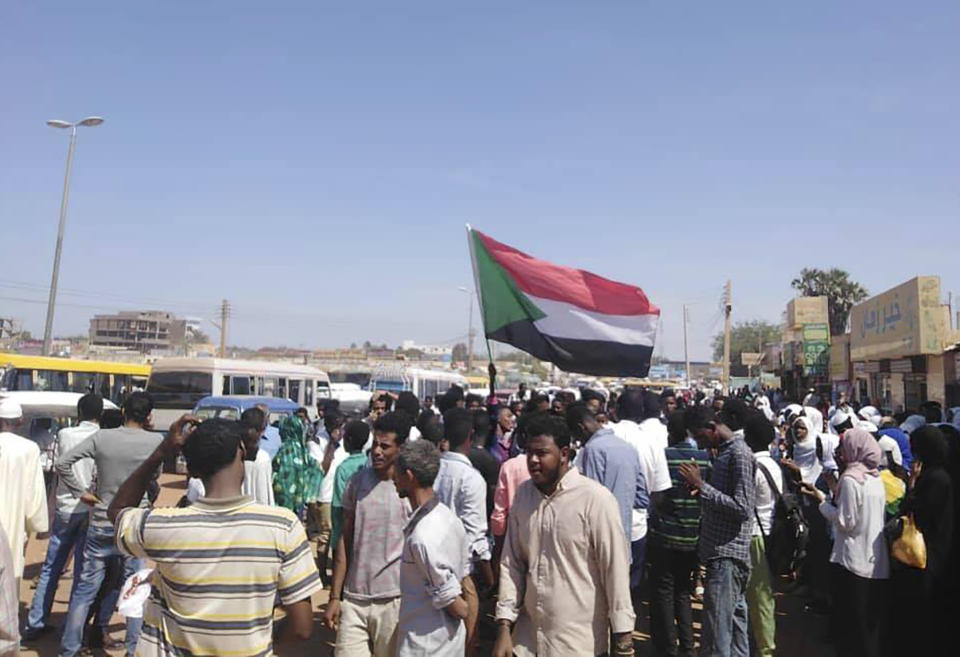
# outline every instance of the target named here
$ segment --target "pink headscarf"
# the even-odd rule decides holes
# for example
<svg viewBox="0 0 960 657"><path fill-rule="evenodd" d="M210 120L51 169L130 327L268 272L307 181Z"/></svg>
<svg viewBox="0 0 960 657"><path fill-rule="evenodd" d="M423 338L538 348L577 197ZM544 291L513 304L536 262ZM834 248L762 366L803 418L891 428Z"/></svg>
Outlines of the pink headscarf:
<svg viewBox="0 0 960 657"><path fill-rule="evenodd" d="M863 429L853 428L845 431L840 441L840 447L845 463L845 467L841 476L849 476L862 485L868 475L875 477L879 476L879 466L881 462L882 454L878 443L870 433Z"/></svg>

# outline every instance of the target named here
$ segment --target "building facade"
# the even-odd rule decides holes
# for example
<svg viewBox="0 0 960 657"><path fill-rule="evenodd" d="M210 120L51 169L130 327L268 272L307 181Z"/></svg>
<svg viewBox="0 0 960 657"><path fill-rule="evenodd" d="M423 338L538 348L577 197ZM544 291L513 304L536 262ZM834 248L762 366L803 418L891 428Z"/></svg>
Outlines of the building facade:
<svg viewBox="0 0 960 657"><path fill-rule="evenodd" d="M940 279L936 276L919 276L852 307L850 318L850 354L853 395L860 400L896 412L900 410L915 411L924 401L946 402L945 396L949 373L945 369L945 347L950 336L949 311L940 301Z"/></svg>
<svg viewBox="0 0 960 657"><path fill-rule="evenodd" d="M831 338L829 326L828 298L824 296L810 297L796 297L788 302L784 316L780 360L781 386L790 398L802 399L807 390L813 389L825 394L830 388L828 368L830 361Z"/></svg>
<svg viewBox="0 0 960 657"><path fill-rule="evenodd" d="M153 351L176 351L184 349L187 336L187 321L176 317L173 313L162 311L122 311L114 315L96 315L90 320L89 335L89 344L95 346L121 348L147 353Z"/></svg>

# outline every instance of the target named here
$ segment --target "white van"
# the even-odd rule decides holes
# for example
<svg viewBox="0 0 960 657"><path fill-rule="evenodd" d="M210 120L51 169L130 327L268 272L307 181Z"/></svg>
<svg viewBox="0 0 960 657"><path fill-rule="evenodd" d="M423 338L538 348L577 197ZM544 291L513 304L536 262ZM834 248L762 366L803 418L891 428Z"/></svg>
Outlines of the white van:
<svg viewBox="0 0 960 657"><path fill-rule="evenodd" d="M317 399L330 398L330 379L324 371L309 366L280 362L213 358L172 358L158 360L153 365L146 389L154 401L153 424L157 429L166 428L181 415L191 411L200 399L209 396L250 395L285 398L307 408L313 418L316 414L315 407Z"/></svg>

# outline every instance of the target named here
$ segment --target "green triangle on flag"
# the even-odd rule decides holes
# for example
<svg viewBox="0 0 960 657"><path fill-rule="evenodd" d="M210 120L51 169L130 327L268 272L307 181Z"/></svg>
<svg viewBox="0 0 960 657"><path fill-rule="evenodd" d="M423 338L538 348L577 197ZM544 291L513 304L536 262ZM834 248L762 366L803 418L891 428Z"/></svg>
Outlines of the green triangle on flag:
<svg viewBox="0 0 960 657"><path fill-rule="evenodd" d="M539 308L520 290L510 274L499 264L495 261L475 231L469 231L478 291L485 334L489 337L492 333L509 324L519 321L528 321L533 322L543 318L547 315Z"/></svg>

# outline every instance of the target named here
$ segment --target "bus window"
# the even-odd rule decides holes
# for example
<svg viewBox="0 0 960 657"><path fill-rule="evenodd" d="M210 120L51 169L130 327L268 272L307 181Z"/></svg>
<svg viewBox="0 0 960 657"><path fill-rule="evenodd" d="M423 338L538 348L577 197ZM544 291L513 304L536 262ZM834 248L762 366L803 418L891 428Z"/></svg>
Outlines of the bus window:
<svg viewBox="0 0 960 657"><path fill-rule="evenodd" d="M291 379L288 383L288 395L290 399L297 403L300 403L300 391L303 382L300 380L295 380Z"/></svg>
<svg viewBox="0 0 960 657"><path fill-rule="evenodd" d="M283 377L279 378L279 383L274 396L281 398L288 398L287 389L287 379Z"/></svg>
<svg viewBox="0 0 960 657"><path fill-rule="evenodd" d="M48 370L37 370L37 379L35 387L36 390L47 391L70 392L68 372L64 371Z"/></svg>
<svg viewBox="0 0 960 657"><path fill-rule="evenodd" d="M131 377L128 375L113 375L113 383L109 390L109 394L103 396L110 399L115 403L120 404L131 390Z"/></svg>
<svg viewBox="0 0 960 657"><path fill-rule="evenodd" d="M79 372L74 372L72 375L73 380L70 391L85 394L89 392L98 390L96 383L97 376L95 373Z"/></svg>
<svg viewBox="0 0 960 657"><path fill-rule="evenodd" d="M152 373L148 382L147 390L153 398L157 408L192 408L199 399L212 393L212 375L208 373L183 371L162 371Z"/></svg>
<svg viewBox="0 0 960 657"><path fill-rule="evenodd" d="M34 370L17 369L11 378L13 383L7 387L10 390L30 391L34 390Z"/></svg>
<svg viewBox="0 0 960 657"><path fill-rule="evenodd" d="M329 383L326 381L317 380L316 383L316 398L318 399L323 398L327 399L331 398L331 393Z"/></svg>
<svg viewBox="0 0 960 657"><path fill-rule="evenodd" d="M247 395L251 394L251 377L247 376L233 376L231 379L231 394L238 395Z"/></svg>
<svg viewBox="0 0 960 657"><path fill-rule="evenodd" d="M99 373L95 376L94 389L99 395L105 399L109 399L111 390L111 378L120 378L120 375L115 375L115 377L109 374Z"/></svg>
<svg viewBox="0 0 960 657"><path fill-rule="evenodd" d="M230 378L227 374L222 377L222 389L220 394L226 396L231 394Z"/></svg>
<svg viewBox="0 0 960 657"><path fill-rule="evenodd" d="M314 381L308 379L305 384L304 395L304 406L309 408L313 406L314 402Z"/></svg>
<svg viewBox="0 0 960 657"><path fill-rule="evenodd" d="M271 377L264 377L263 382L262 389L260 393L262 396L273 397L277 396L276 392L278 389L278 382L277 378Z"/></svg>
<svg viewBox="0 0 960 657"><path fill-rule="evenodd" d="M422 383L422 395L419 397L422 399L428 396L436 398L438 389L438 382L435 380L424 380Z"/></svg>

